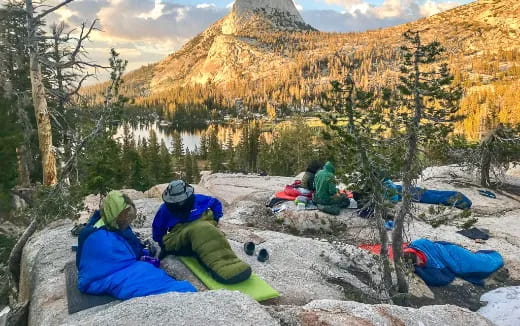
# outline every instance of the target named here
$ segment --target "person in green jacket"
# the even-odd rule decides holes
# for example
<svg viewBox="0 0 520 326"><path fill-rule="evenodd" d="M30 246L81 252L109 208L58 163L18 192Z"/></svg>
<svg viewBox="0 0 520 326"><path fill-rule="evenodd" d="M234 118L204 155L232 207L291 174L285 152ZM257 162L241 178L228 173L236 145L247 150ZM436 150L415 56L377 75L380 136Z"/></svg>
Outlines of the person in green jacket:
<svg viewBox="0 0 520 326"><path fill-rule="evenodd" d="M341 208L347 208L350 204L349 198L345 195L340 193L336 187L335 174L335 167L329 160L324 166L322 170L318 171L314 180L315 192L313 196L313 200L320 210L333 215L339 215Z"/></svg>

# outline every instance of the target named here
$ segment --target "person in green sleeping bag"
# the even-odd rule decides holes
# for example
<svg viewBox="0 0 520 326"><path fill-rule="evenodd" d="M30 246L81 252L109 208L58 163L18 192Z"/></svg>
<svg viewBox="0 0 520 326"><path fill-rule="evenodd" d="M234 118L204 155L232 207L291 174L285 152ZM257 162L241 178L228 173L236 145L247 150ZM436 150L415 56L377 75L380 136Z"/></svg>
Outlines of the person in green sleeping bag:
<svg viewBox="0 0 520 326"><path fill-rule="evenodd" d="M233 251L225 237L224 233L217 228L218 221L223 215L221 202L216 198L195 193L194 188L182 180L176 180L171 182L162 194L163 203L156 214L152 226L153 238L161 247L162 251L161 256L171 253L182 256L195 256L218 282L226 284L233 284L241 282L249 278L252 272L250 266L239 259Z"/></svg>

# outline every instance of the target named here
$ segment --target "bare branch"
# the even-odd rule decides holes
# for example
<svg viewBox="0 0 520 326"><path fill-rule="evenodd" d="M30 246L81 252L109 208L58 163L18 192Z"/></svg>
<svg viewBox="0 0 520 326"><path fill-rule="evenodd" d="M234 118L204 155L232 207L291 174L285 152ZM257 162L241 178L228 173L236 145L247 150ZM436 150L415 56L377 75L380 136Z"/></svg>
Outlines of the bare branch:
<svg viewBox="0 0 520 326"><path fill-rule="evenodd" d="M43 12L38 15L34 18L36 21L40 20L44 17L53 12L75 0L65 0L65 1Z"/></svg>
<svg viewBox="0 0 520 326"><path fill-rule="evenodd" d="M79 95L79 92L81 88L84 81L89 78L95 75L87 73L86 75L82 77L82 78L78 83L75 89L69 93L67 95L68 99L69 98L75 95Z"/></svg>
<svg viewBox="0 0 520 326"><path fill-rule="evenodd" d="M83 41L90 38L89 37L91 33L95 28L95 24L99 21L96 18L91 24L86 33L85 32L85 23L82 24L81 29L80 35L76 45L76 47L73 52L72 52L70 61L75 61L76 57L80 51L82 47Z"/></svg>

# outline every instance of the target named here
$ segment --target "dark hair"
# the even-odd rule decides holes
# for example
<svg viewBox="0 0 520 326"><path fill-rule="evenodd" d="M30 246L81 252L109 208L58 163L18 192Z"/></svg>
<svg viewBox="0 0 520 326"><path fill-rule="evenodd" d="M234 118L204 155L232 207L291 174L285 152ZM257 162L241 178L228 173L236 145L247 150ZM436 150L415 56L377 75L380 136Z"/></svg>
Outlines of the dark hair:
<svg viewBox="0 0 520 326"><path fill-rule="evenodd" d="M192 194L185 200L181 202L177 203L165 203L166 206L171 213L181 218L182 219L188 219L191 215L191 211L194 205L195 201L195 196L196 195Z"/></svg>
<svg viewBox="0 0 520 326"><path fill-rule="evenodd" d="M324 164L320 161L318 160L314 160L310 162L306 170L306 171L314 174L322 168Z"/></svg>
<svg viewBox="0 0 520 326"><path fill-rule="evenodd" d="M125 194L122 195L125 203L131 206L135 209L136 209L135 203Z"/></svg>
<svg viewBox="0 0 520 326"><path fill-rule="evenodd" d="M410 252L407 252L403 253L403 260L406 264L407 263L415 265L417 264L417 257L414 253Z"/></svg>

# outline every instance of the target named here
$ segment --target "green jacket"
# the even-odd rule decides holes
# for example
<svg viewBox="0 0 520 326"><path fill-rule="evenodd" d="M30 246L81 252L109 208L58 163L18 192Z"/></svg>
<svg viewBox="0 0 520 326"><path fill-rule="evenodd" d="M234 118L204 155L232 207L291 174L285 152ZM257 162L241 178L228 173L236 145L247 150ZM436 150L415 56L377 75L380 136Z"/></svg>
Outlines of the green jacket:
<svg viewBox="0 0 520 326"><path fill-rule="evenodd" d="M316 204L328 205L332 203L331 198L332 197L337 194L338 191L336 187L335 178L335 168L331 162L327 162L322 170L321 170L316 173L314 181L315 191L313 199Z"/></svg>

